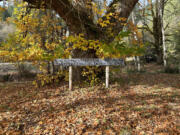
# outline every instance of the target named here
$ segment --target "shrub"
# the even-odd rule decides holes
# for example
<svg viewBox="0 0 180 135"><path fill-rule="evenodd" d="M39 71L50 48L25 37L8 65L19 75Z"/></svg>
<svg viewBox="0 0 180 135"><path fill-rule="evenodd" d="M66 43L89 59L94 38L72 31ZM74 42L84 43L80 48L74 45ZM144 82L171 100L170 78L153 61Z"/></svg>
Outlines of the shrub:
<svg viewBox="0 0 180 135"><path fill-rule="evenodd" d="M167 66L164 70L165 73L177 74L180 73L180 67L178 66Z"/></svg>

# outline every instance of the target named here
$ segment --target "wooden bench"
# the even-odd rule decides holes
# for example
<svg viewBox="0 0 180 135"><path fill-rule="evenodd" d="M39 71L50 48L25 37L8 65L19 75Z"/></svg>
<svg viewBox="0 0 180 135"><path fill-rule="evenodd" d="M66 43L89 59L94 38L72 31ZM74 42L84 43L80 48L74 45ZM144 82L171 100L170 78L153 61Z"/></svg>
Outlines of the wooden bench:
<svg viewBox="0 0 180 135"><path fill-rule="evenodd" d="M106 78L105 85L106 83L106 88L109 88L109 66L120 66L118 65L124 66L125 64L123 59L106 59L90 58L81 58L83 59L75 58L71 59L71 58L69 59L56 59L54 63L56 65L69 67L69 89L72 90L72 66L106 66L106 72L105 76Z"/></svg>

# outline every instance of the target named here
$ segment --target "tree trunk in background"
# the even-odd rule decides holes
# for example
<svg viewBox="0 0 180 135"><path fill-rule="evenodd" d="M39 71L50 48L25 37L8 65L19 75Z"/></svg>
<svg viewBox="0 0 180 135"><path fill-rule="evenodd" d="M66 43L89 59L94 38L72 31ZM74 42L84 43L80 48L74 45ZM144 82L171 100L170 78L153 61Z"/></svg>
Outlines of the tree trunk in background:
<svg viewBox="0 0 180 135"><path fill-rule="evenodd" d="M165 38L164 23L163 14L164 16L164 7L165 1L163 0L158 0L160 1L159 12L160 12L161 24L162 37L162 41L163 53L163 63L165 68L167 65L167 52L165 51L167 51L166 47Z"/></svg>
<svg viewBox="0 0 180 135"><path fill-rule="evenodd" d="M152 21L153 27L151 31L151 29L145 21L144 24L146 26L147 26L145 29L152 34L152 35L154 39L153 45L155 54L156 54L157 58L157 62L158 64L162 64L166 65L167 61L166 63L166 52L165 39L163 21L164 4L166 2L163 0L158 0L152 1L154 0L149 0L148 2L150 9L153 22Z"/></svg>
<svg viewBox="0 0 180 135"><path fill-rule="evenodd" d="M143 0L143 9L144 7L143 11L143 24L147 23L146 22L145 17L145 12L146 8L145 7L146 7L145 0ZM142 40L144 45L145 43L145 33L144 29L142 29L142 33L143 39Z"/></svg>
<svg viewBox="0 0 180 135"><path fill-rule="evenodd" d="M158 58L157 56L157 63L159 64L163 64L166 68L167 62L167 57L166 50L165 39L164 24L163 18L164 8L164 2L166 1L162 0L156 0L156 18L152 19L154 20L153 24L154 28L153 31L154 29L155 46L155 47L157 54Z"/></svg>
<svg viewBox="0 0 180 135"><path fill-rule="evenodd" d="M155 49L157 56L157 63L159 64L163 64L163 57L162 42L162 28L161 30L162 26L160 12L160 5L159 7L160 3L160 0L156 0L155 6L156 14L153 18L153 34L155 41Z"/></svg>
<svg viewBox="0 0 180 135"><path fill-rule="evenodd" d="M135 65L137 70L140 71L141 69L140 59L139 56L135 56ZM133 11L131 15L133 24L136 26L134 13ZM133 33L134 37L134 39L138 40L137 37L136 33L134 31L134 35Z"/></svg>
<svg viewBox="0 0 180 135"><path fill-rule="evenodd" d="M5 0L3 0L3 7L4 9L6 4Z"/></svg>

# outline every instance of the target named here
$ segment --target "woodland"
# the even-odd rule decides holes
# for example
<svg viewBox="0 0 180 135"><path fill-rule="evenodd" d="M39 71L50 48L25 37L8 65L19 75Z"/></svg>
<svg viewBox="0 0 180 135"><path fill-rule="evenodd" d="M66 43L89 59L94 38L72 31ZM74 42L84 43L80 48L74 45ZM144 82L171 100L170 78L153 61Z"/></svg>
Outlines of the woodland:
<svg viewBox="0 0 180 135"><path fill-rule="evenodd" d="M0 0L0 135L91 135L176 135L180 134L180 0ZM64 66L55 64L57 59L77 59L121 59L124 64L117 66L113 65L108 68L108 88L107 85L107 67L103 66ZM69 89L70 81L72 81L73 88Z"/></svg>

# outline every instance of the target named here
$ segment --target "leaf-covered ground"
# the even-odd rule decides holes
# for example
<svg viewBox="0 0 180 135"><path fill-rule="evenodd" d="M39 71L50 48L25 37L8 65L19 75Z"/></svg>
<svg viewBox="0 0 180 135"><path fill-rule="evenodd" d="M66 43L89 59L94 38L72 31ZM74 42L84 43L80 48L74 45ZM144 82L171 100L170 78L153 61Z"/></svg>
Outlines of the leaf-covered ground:
<svg viewBox="0 0 180 135"><path fill-rule="evenodd" d="M141 74L134 73L132 74L122 74L115 79L114 82L108 90L103 88L103 86L99 86L84 88L76 88L72 91L69 91L67 85L62 85L39 89L34 89L30 83L15 84L9 83L0 84L0 134L5 135L19 135L23 134L36 135L77 135L81 134L86 135L143 135L150 135L154 134L161 135L176 135L180 134L180 75L158 74L149 74L145 73Z"/></svg>

